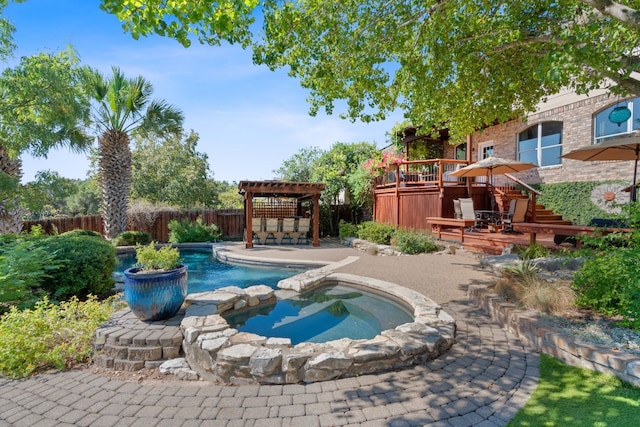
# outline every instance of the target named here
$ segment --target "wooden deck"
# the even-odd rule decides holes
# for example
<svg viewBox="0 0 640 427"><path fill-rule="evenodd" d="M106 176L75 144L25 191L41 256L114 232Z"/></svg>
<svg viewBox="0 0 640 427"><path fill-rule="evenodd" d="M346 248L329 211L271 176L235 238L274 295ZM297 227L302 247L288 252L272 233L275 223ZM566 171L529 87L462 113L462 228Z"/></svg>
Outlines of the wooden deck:
<svg viewBox="0 0 640 427"><path fill-rule="evenodd" d="M441 240L445 242L450 242L462 245L465 248L477 252L481 252L489 254L501 254L506 247L512 244L526 246L530 245L530 237L528 233L518 234L504 234L499 232L491 233L486 229L481 229L478 231L464 231L464 242L460 241L458 229L443 229L441 232ZM552 249L556 249L559 247L554 242L554 234L538 233L536 240L539 245Z"/></svg>

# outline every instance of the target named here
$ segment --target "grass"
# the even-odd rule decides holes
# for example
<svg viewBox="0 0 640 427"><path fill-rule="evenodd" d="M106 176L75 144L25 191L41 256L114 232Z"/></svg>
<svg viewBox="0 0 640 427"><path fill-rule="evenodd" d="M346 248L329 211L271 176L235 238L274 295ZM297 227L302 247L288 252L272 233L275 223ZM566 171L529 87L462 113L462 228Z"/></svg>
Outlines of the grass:
<svg viewBox="0 0 640 427"><path fill-rule="evenodd" d="M540 378L537 388L523 409L517 413L507 427L526 426L553 426L634 427L639 425L640 409L640 389L626 383L614 376L600 373L581 368L565 365L558 359L542 354L540 364Z"/></svg>

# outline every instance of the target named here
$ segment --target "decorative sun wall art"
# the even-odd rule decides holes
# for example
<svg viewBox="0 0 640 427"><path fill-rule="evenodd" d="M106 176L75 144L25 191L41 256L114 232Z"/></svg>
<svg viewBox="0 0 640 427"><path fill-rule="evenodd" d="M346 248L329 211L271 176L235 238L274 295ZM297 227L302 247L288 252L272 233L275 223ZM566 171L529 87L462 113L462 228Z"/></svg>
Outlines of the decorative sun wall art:
<svg viewBox="0 0 640 427"><path fill-rule="evenodd" d="M621 210L620 205L626 203L630 197L623 190L624 186L619 184L601 184L594 188L591 193L590 199L596 206L609 213L619 213Z"/></svg>

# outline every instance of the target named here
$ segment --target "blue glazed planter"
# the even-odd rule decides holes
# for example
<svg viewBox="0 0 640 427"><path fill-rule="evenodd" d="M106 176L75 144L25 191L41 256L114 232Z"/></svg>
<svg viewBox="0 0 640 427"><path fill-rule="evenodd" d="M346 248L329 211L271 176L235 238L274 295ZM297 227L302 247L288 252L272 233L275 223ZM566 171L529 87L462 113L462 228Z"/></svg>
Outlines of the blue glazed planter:
<svg viewBox="0 0 640 427"><path fill-rule="evenodd" d="M125 280L124 293L125 300L136 317L144 321L151 321L164 320L174 316L180 308L187 294L187 266L181 264L178 268L169 271L137 273L141 268L134 267L124 271Z"/></svg>

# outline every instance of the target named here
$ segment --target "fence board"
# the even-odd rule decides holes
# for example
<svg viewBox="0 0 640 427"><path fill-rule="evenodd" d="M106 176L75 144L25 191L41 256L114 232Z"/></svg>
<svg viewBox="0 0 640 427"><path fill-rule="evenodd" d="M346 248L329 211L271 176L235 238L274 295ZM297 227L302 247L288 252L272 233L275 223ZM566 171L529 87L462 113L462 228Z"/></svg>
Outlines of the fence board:
<svg viewBox="0 0 640 427"><path fill-rule="evenodd" d="M187 219L194 222L200 216L205 224L215 224L222 230L224 239L242 239L244 220L244 210L228 209L226 210L206 210L162 211L158 213L153 225L142 231L150 233L153 239L160 242L167 242L169 233L168 225L171 220ZM102 216L98 215L66 218L61 218L27 221L23 221L23 229L28 232L34 225L41 225L48 234L61 233L77 229L91 230L103 234Z"/></svg>

